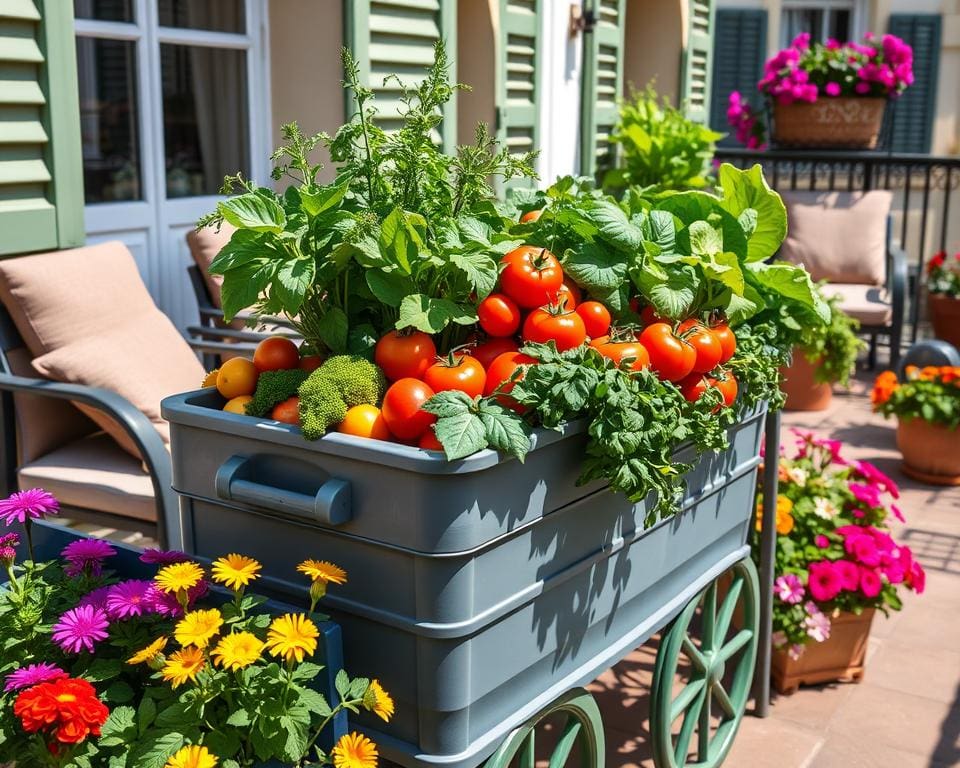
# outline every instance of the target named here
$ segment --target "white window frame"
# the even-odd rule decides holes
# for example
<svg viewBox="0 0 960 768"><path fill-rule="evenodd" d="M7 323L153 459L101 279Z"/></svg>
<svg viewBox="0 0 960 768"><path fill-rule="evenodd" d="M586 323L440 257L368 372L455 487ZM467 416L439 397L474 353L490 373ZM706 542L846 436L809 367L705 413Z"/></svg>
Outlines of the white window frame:
<svg viewBox="0 0 960 768"><path fill-rule="evenodd" d="M859 40L866 31L867 11L866 0L783 0L781 7L781 19L785 11L792 10L847 10L851 11L851 39ZM786 24L781 20L781 38L788 34ZM789 46L790 40L781 39L781 47ZM827 17L824 13L824 23L826 24ZM821 35L825 40L826 34ZM826 32L825 28L822 33Z"/></svg>

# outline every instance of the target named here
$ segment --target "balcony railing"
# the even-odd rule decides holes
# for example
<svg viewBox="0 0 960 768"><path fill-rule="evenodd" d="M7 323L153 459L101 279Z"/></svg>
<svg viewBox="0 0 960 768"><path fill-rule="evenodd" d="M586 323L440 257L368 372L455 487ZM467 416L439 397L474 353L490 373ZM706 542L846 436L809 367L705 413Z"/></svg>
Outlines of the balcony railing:
<svg viewBox="0 0 960 768"><path fill-rule="evenodd" d="M960 250L960 156L944 157L909 154L804 150L773 150L760 152L742 149L720 148L717 153L718 159L743 168L760 162L771 185L775 190L858 191L881 189L893 191L894 236L909 256L911 268L911 297L907 315L912 340L916 340L921 318L924 264L938 250Z"/></svg>

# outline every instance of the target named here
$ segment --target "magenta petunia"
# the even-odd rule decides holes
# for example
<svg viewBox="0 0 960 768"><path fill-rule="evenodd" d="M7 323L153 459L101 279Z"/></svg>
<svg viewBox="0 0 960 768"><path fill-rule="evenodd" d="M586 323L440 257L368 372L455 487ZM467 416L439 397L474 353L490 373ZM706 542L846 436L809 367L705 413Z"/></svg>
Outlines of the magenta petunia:
<svg viewBox="0 0 960 768"><path fill-rule="evenodd" d="M873 537L866 535L848 537L845 541L845 548L848 554L852 555L860 564L870 567L875 567L880 564L881 554Z"/></svg>
<svg viewBox="0 0 960 768"><path fill-rule="evenodd" d="M864 596L868 598L873 598L880 594L882 587L882 581L875 571L869 568L860 568L860 589Z"/></svg>
<svg viewBox="0 0 960 768"><path fill-rule="evenodd" d="M899 489L895 482L888 476L871 463L866 461L858 461L853 463L855 470L869 483L877 486L884 491L890 494L894 499L899 498Z"/></svg>
<svg viewBox="0 0 960 768"><path fill-rule="evenodd" d="M816 546L821 549L827 549L830 545L830 541L828 537L823 534L817 534L814 539Z"/></svg>
<svg viewBox="0 0 960 768"><path fill-rule="evenodd" d="M873 508L882 506L882 502L880 496L880 491L878 486L852 482L848 484L849 489L855 498L861 503L868 507Z"/></svg>
<svg viewBox="0 0 960 768"><path fill-rule="evenodd" d="M810 564L807 588L814 599L819 602L826 602L832 600L842 590L842 580L832 562L824 560Z"/></svg>
<svg viewBox="0 0 960 768"><path fill-rule="evenodd" d="M152 586L152 582L144 580L128 580L109 587L105 603L106 613L110 619L125 619L135 616L139 616L151 610L151 604L147 598L148 591Z"/></svg>
<svg viewBox="0 0 960 768"><path fill-rule="evenodd" d="M58 622L52 627L52 639L66 652L78 653L84 649L93 653L95 643L107 638L108 634L107 629L109 624L106 612L102 609L89 605L77 607L63 614Z"/></svg>
<svg viewBox="0 0 960 768"><path fill-rule="evenodd" d="M923 593L925 588L926 575L924 570L918 561L914 560L911 565L906 580L907 585L912 587L917 594Z"/></svg>
<svg viewBox="0 0 960 768"><path fill-rule="evenodd" d="M53 495L41 489L30 489L14 493L6 499L0 501L0 517L9 527L16 522L22 524L29 520L34 520L59 513L59 503Z"/></svg>
<svg viewBox="0 0 960 768"><path fill-rule="evenodd" d="M834 567L841 580L842 589L845 591L854 592L859 589L860 581L860 572L858 566L853 562L846 560L839 560L835 562Z"/></svg>
<svg viewBox="0 0 960 768"><path fill-rule="evenodd" d="M84 573L96 577L102 573L103 560L116 554L114 547L104 540L91 538L92 539L79 539L70 543L61 551L61 555L68 563L64 571L69 577L76 577Z"/></svg>
<svg viewBox="0 0 960 768"><path fill-rule="evenodd" d="M21 668L7 675L3 691L8 693L17 690L34 686L38 684L68 677L66 672L54 664L44 662L36 664L32 664Z"/></svg>
<svg viewBox="0 0 960 768"><path fill-rule="evenodd" d="M174 550L163 550L155 548L145 548L139 557L140 561L147 564L165 565L189 561L193 558L185 553Z"/></svg>

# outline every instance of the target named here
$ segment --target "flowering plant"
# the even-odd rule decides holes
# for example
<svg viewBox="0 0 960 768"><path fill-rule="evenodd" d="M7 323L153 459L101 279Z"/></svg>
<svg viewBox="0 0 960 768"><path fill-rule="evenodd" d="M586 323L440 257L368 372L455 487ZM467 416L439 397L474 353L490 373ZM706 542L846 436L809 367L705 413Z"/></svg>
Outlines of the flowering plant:
<svg viewBox="0 0 960 768"><path fill-rule="evenodd" d="M919 418L929 423L942 425L950 429L956 429L960 423L960 367L944 366L940 367L928 366L922 368L907 366L904 373L906 377L901 381L893 371L886 371L879 374L875 381L871 396L874 410L887 417L895 415L901 418Z"/></svg>
<svg viewBox="0 0 960 768"><path fill-rule="evenodd" d="M796 659L810 641L822 642L830 637L831 618L841 612L859 613L870 607L885 611L901 609L898 590L902 585L919 593L924 590L925 574L908 547L896 544L885 527L890 515L903 522L903 516L895 502L900 493L895 483L870 462L844 459L839 441L818 439L812 433L796 430L796 449L791 457L781 452L778 475L776 570L773 623L775 648L785 649ZM753 550L758 557L760 541L760 503Z"/></svg>
<svg viewBox="0 0 960 768"><path fill-rule="evenodd" d="M15 758L29 766L162 766L166 768L238 768L272 760L295 766L332 764L338 768L375 768L377 745L358 733L345 734L328 753L318 745L321 733L340 712L367 710L388 721L394 713L394 702L378 681L351 677L341 670L334 681L339 701L329 701L311 685L324 669L311 660L319 647L323 617L316 609L329 584L345 584L347 573L332 563L307 559L297 568L311 583L309 610L274 616L264 610L265 598L247 592L263 567L255 559L231 553L214 561L208 570L181 552L145 550L138 559L158 569L153 579L123 579L109 567L118 550L103 540L78 539L65 546L58 561L37 563L31 553L18 563L19 533L0 535L0 558L9 581L0 587L0 680L0 762ZM0 520L29 528L33 520L58 510L56 500L41 490L19 493L0 503Z"/></svg>
<svg viewBox="0 0 960 768"><path fill-rule="evenodd" d="M751 106L746 98L738 90L730 93L726 115L728 123L733 130L737 140L749 149L763 150L767 148L766 133L766 127L762 114Z"/></svg>
<svg viewBox="0 0 960 768"><path fill-rule="evenodd" d="M956 253L952 259L948 259L946 252L940 251L933 256L927 264L927 289L932 294L944 295L954 298L960 298L960 252Z"/></svg>

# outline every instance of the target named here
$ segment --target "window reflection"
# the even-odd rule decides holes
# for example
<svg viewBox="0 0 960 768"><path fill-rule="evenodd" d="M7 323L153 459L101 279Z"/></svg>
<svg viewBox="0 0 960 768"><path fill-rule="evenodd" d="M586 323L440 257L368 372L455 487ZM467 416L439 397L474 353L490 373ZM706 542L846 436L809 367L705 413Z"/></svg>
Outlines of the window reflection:
<svg viewBox="0 0 960 768"><path fill-rule="evenodd" d="M245 32L245 13L243 0L158 0L158 16L160 26L206 30L241 34Z"/></svg>
<svg viewBox="0 0 960 768"><path fill-rule="evenodd" d="M104 21L134 22L133 0L74 0L74 14L77 19L88 19Z"/></svg>

